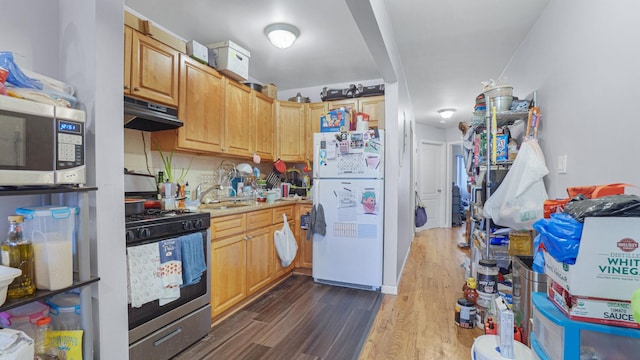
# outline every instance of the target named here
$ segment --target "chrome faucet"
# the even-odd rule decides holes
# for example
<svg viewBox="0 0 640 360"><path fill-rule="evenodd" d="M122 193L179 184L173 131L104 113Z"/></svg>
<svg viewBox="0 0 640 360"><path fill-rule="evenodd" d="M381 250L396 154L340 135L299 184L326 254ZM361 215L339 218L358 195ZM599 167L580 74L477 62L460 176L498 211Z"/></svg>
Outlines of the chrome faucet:
<svg viewBox="0 0 640 360"><path fill-rule="evenodd" d="M221 188L221 186L217 184L213 184L212 182L203 182L199 184L198 184L195 191L196 191L196 198L199 204L202 204L204 199L207 194L214 190L222 189ZM202 187L208 185L209 183L209 186L203 192Z"/></svg>

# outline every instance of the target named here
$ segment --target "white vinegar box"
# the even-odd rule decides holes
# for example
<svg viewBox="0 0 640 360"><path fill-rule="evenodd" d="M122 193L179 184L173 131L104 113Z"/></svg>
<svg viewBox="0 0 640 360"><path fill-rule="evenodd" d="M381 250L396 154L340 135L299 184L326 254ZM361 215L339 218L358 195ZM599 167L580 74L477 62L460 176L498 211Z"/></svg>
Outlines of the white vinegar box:
<svg viewBox="0 0 640 360"><path fill-rule="evenodd" d="M42 207L28 207L16 209L16 214L24 216L23 234L25 238L31 241L34 249L35 271L35 280L36 288L43 290L57 290L73 285L73 241L75 230L76 217L80 208L61 206L44 206Z"/></svg>

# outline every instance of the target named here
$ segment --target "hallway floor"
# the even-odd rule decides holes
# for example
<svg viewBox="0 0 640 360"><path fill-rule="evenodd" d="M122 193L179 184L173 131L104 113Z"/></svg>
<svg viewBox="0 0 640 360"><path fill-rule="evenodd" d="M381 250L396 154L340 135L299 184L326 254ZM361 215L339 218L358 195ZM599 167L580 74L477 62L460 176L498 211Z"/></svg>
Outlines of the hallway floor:
<svg viewBox="0 0 640 360"><path fill-rule="evenodd" d="M360 355L360 359L419 359L423 360L450 359L470 359L470 350L475 338L483 334L482 329L464 329L457 326L454 321L454 309L457 299L462 296L462 286L464 282L464 270L461 265L469 250L461 250L456 246L463 238L464 227L440 228L421 231L416 234L399 286L397 296L385 295L369 335Z"/></svg>

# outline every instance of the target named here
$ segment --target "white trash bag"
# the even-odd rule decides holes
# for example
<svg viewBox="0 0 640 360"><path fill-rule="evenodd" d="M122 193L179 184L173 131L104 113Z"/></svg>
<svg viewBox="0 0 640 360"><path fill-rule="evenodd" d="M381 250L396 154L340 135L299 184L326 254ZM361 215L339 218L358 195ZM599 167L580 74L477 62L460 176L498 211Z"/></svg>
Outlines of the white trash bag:
<svg viewBox="0 0 640 360"><path fill-rule="evenodd" d="M288 267L295 258L298 248L296 240L289 226L287 219L286 214L283 214L284 222L283 229L274 231L274 242L283 267Z"/></svg>
<svg viewBox="0 0 640 360"><path fill-rule="evenodd" d="M484 217L493 219L495 224L518 230L533 230L532 223L544 217L544 202L548 197L542 178L549 173L545 163L544 156L537 140L528 140L523 142L517 157L501 184L485 203L483 209Z"/></svg>

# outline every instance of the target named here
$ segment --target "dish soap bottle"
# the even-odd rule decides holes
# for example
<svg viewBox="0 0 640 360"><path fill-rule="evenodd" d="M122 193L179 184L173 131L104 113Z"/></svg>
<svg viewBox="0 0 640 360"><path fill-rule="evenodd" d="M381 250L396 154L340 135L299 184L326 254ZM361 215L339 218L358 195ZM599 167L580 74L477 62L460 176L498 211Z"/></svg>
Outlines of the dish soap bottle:
<svg viewBox="0 0 640 360"><path fill-rule="evenodd" d="M9 226L8 236L1 246L1 259L2 265L20 269L23 273L14 279L12 283L8 285L7 298L20 298L34 294L36 289L34 281L34 252L32 243L28 240L24 240L22 226L24 219L22 215L8 216Z"/></svg>

